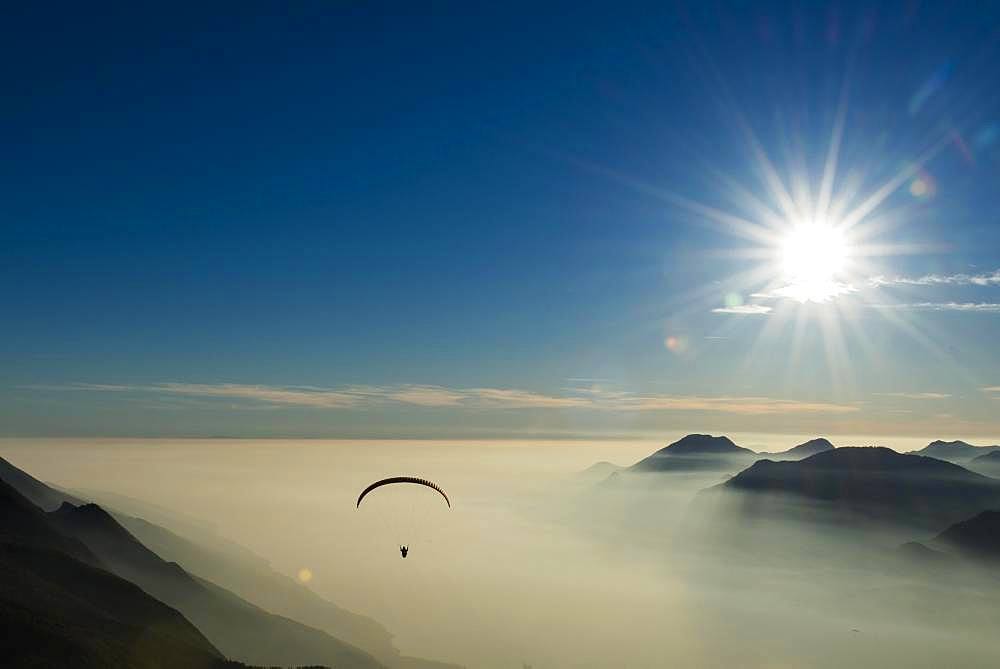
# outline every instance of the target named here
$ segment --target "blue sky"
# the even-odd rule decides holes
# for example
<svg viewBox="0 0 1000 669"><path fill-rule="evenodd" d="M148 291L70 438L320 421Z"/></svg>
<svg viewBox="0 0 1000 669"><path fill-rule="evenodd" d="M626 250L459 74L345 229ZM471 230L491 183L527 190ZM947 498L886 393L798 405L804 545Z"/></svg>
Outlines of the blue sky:
<svg viewBox="0 0 1000 669"><path fill-rule="evenodd" d="M424 10L329 3L243 3L154 9L133 6L20 8L0 27L5 86L2 236L0 251L0 422L6 435L191 435L375 437L625 435L690 429L999 437L1000 261L1000 5L753 3L629 4L472 7L459 3ZM820 209L848 250L828 293L802 296L788 270L788 235Z"/></svg>

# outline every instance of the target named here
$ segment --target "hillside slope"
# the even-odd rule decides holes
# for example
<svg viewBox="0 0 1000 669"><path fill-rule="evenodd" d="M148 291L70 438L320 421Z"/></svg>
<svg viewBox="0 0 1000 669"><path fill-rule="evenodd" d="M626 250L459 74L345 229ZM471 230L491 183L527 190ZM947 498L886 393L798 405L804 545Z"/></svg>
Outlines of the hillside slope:
<svg viewBox="0 0 1000 669"><path fill-rule="evenodd" d="M940 534L933 540L934 544L945 548L949 548L967 557L991 561L1000 561L1000 511L994 510L986 510L969 519L956 523Z"/></svg>
<svg viewBox="0 0 1000 669"><path fill-rule="evenodd" d="M215 668L227 665L222 655L182 614L153 598L139 587L98 567L95 556L78 542L63 536L50 524L45 514L4 482L0 481L0 603L0 618L5 632L0 636L0 656L5 667L79 667L137 669L166 669L170 667Z"/></svg>
<svg viewBox="0 0 1000 669"><path fill-rule="evenodd" d="M375 667L382 666L370 655L325 633L292 620L271 614L209 582L193 577L177 564L165 561L140 543L99 506L92 504L77 507L65 502L58 510L50 514L59 529L87 545L112 572L135 583L158 599L178 609L192 622L227 656L247 663L268 665L307 664L322 664L334 667Z"/></svg>

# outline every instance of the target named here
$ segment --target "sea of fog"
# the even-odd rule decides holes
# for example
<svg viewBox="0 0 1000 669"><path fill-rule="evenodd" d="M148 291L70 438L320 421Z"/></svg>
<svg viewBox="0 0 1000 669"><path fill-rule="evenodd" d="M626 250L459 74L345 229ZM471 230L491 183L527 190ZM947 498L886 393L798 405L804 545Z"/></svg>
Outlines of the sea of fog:
<svg viewBox="0 0 1000 669"><path fill-rule="evenodd" d="M682 522L698 490L719 480L677 479L652 496L631 498L628 492L594 498L592 482L578 473L598 461L630 465L681 434L654 441L480 441L174 440L158 439L0 440L0 455L41 480L69 489L106 491L156 505L182 522L209 522L220 535L248 547L286 575L311 575L305 586L348 609L371 616L390 630L403 653L479 667L774 667L995 666L999 656L991 631L998 622L990 588L947 586L908 575L890 579L851 562L814 564L760 563L678 545L670 527ZM428 491L409 486L381 490L356 510L356 496L370 481L402 473L436 480L451 496L452 509ZM782 450L815 435L733 435L735 442L757 450ZM888 445L902 451L923 447L927 439L835 438L836 445ZM411 556L401 560L396 544L408 542Z"/></svg>

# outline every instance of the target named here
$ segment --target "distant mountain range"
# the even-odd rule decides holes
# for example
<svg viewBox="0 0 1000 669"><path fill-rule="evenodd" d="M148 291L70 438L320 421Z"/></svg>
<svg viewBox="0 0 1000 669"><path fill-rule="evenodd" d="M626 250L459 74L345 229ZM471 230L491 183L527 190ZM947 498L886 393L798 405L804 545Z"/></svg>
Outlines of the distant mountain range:
<svg viewBox="0 0 1000 669"><path fill-rule="evenodd" d="M606 476L618 471L631 473L670 472L705 472L736 473L762 458L786 460L796 460L835 448L826 438L816 438L795 446L785 451L770 453L759 453L737 445L729 437L704 434L690 434L670 444L627 468L620 468L608 463L597 463L583 473L600 472Z"/></svg>
<svg viewBox="0 0 1000 669"><path fill-rule="evenodd" d="M1000 451L1000 445L984 446L975 446L959 440L949 442L938 440L932 442L922 449L910 452L910 454L926 456L957 463L962 464L988 453Z"/></svg>
<svg viewBox="0 0 1000 669"><path fill-rule="evenodd" d="M742 501L740 508L746 514L766 508L758 503L763 497L779 495L791 501L807 502L827 513L850 516L856 519L921 527L935 531L987 509L1000 505L1000 482L973 472L954 464L933 458L898 453L888 448L836 448L793 462L759 461L726 482L711 489L712 493L729 493Z"/></svg>
<svg viewBox="0 0 1000 669"><path fill-rule="evenodd" d="M46 485L0 458L0 480L13 484L18 490L10 489L34 515L15 514L0 529L0 542L6 533L16 532L20 544L52 549L91 566L104 569L141 587L145 592L177 610L207 637L212 662L223 661L223 655L256 664L279 665L325 664L334 667L392 667L400 669L455 669L453 665L402 656L392 647L390 635L373 620L342 610L285 576L271 570L267 563L243 548L222 540L208 540L211 531L185 524L191 532L199 535L199 542L191 541L145 520L120 513L112 515L99 506L84 502L80 497ZM158 553L193 566L246 595L247 599L190 572L176 562L164 561ZM364 651L340 639L340 629L364 643ZM269 612L294 614L315 627ZM32 518L36 519L20 530L16 518ZM266 603L268 611L246 600ZM212 666L192 664L174 664L168 666ZM20 508L8 499L5 505ZM144 666L126 663L120 666Z"/></svg>

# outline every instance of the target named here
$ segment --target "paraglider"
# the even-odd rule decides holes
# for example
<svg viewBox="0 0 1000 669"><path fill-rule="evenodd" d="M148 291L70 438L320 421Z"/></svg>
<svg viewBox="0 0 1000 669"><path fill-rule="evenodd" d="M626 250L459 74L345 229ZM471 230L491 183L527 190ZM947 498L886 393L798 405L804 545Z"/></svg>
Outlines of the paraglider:
<svg viewBox="0 0 1000 669"><path fill-rule="evenodd" d="M450 500L444 490L436 484L428 480L416 477L402 476L397 476L383 479L375 482L370 485L363 490L357 499L356 508L360 508L361 503L370 492L385 485L407 483L428 487L440 494L447 504L448 508L451 508ZM402 558L406 558L410 549L408 545L403 544L399 546L400 553Z"/></svg>
<svg viewBox="0 0 1000 669"><path fill-rule="evenodd" d="M439 493L445 500L450 509L450 501L443 489L436 484L428 480L420 478L404 476L398 477L392 477L380 480L373 483L363 490L357 500L357 508L359 508L362 500L372 491L385 485L401 483L410 483L425 486L433 489Z"/></svg>

